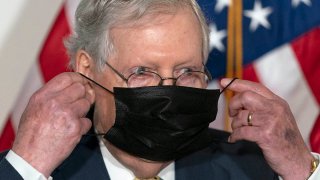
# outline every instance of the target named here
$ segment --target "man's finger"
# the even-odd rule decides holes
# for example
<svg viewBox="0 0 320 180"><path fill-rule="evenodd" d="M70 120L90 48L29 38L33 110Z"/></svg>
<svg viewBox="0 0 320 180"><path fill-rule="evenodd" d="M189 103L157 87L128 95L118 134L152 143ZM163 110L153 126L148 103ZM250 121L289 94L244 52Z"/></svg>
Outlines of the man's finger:
<svg viewBox="0 0 320 180"><path fill-rule="evenodd" d="M83 135L87 133L90 129L92 125L92 121L90 119L86 118L82 118L78 119L80 120L82 126L81 127L81 134Z"/></svg>
<svg viewBox="0 0 320 180"><path fill-rule="evenodd" d="M85 84L85 90L86 88L85 93L85 97L88 101L89 99L90 104L93 104L95 100L95 94L93 89L90 83L86 83L88 84Z"/></svg>
<svg viewBox="0 0 320 180"><path fill-rule="evenodd" d="M79 83L84 84L88 83L88 81L77 73L73 72L68 72L60 74L59 75L55 77L47 83L44 87L45 91L49 92L49 93L61 91L66 88L75 83Z"/></svg>
<svg viewBox="0 0 320 180"><path fill-rule="evenodd" d="M233 92L238 92L251 91L261 95L267 98L274 98L275 95L268 89L260 84L250 81L238 79L237 79L227 88L230 90L235 91ZM229 78L225 78L221 80L221 83L222 87L225 87L233 80Z"/></svg>
<svg viewBox="0 0 320 180"><path fill-rule="evenodd" d="M259 138L260 138L261 130L259 127L249 126L243 126L243 127L235 129L234 129L229 138L229 142L231 143L235 143L236 141L245 140L254 142L258 142Z"/></svg>
<svg viewBox="0 0 320 180"><path fill-rule="evenodd" d="M84 98L86 95L86 89L85 85L78 82L76 82L58 92L55 96L58 101L62 103L71 103L80 99L80 98Z"/></svg>
<svg viewBox="0 0 320 180"><path fill-rule="evenodd" d="M236 116L232 117L230 117L232 121L231 124L232 129L236 129L244 126L248 126L248 123L246 119L247 119L248 115L250 112L247 110L241 110L243 111L239 111Z"/></svg>
<svg viewBox="0 0 320 180"><path fill-rule="evenodd" d="M237 129L246 126L250 126L260 127L265 126L270 122L267 122L264 118L265 115L262 115L258 112L251 112L247 110L243 110L239 112L235 117L231 117L232 122L231 125L232 129Z"/></svg>
<svg viewBox="0 0 320 180"><path fill-rule="evenodd" d="M76 113L77 117L80 118L85 117L91 106L91 104L89 100L85 98L81 98L83 99L80 99L72 103L71 106L72 111Z"/></svg>
<svg viewBox="0 0 320 180"><path fill-rule="evenodd" d="M264 109L268 99L265 98L259 94L256 93L251 91L247 91L247 92L237 94L233 97L232 98L229 104L229 112L230 116L236 116L240 110L247 110L253 112Z"/></svg>

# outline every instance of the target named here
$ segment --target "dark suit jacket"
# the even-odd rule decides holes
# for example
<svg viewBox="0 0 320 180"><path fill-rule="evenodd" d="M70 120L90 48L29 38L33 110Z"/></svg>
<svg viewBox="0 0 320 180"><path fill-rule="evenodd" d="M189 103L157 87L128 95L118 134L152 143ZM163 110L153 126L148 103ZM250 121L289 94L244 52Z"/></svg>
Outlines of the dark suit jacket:
<svg viewBox="0 0 320 180"><path fill-rule="evenodd" d="M216 137L217 141L210 146L202 150L180 159L175 162L175 172L176 180L247 180L251 179L258 180L267 180L278 179L278 177L266 163L260 150L256 144L244 141L234 144L223 143L222 141L227 141L228 133L216 130L212 130L212 134ZM101 154L97 138L92 136L84 136L81 141L72 153L52 174L54 180L108 180L110 179ZM15 169L8 163L4 157L7 152L0 154L0 180L18 180L22 179Z"/></svg>

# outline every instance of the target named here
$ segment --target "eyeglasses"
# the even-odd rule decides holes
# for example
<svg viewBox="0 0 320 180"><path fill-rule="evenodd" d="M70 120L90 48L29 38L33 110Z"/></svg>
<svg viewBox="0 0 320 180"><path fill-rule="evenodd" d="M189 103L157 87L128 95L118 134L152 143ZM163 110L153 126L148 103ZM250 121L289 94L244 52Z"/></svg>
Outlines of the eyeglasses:
<svg viewBox="0 0 320 180"><path fill-rule="evenodd" d="M202 71L195 71L190 69L186 69L186 70L176 77L169 77L165 78L161 77L158 73L151 71L148 70L144 67L138 67L138 68L134 73L130 74L127 78L108 63L106 62L105 62L107 66L111 68L118 76L126 82L128 87L135 87L156 86L162 86L164 81L167 80L172 80L173 86L185 86L189 87L202 88L207 86L209 82L209 81L213 80L209 72L205 66L203 64L204 68L204 72Z"/></svg>

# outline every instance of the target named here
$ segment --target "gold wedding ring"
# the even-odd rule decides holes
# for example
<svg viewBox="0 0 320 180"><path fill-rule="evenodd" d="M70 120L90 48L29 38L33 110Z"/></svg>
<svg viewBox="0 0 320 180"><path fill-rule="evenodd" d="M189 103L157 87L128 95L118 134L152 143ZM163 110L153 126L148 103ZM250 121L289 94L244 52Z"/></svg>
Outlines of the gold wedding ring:
<svg viewBox="0 0 320 180"><path fill-rule="evenodd" d="M247 119L248 126L252 126L253 124L252 123L252 119L253 113L251 112L249 112Z"/></svg>

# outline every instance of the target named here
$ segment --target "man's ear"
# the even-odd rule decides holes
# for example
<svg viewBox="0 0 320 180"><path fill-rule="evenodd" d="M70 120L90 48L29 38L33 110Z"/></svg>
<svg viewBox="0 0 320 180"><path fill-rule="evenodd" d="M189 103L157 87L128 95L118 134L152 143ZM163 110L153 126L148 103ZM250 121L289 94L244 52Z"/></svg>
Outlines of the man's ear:
<svg viewBox="0 0 320 180"><path fill-rule="evenodd" d="M76 66L75 71L80 73L88 77L91 77L93 72L92 73L94 66L95 66L93 61L91 57L87 52L83 50L79 50L76 55Z"/></svg>
<svg viewBox="0 0 320 180"><path fill-rule="evenodd" d="M75 71L84 75L89 78L93 79L93 73L95 65L94 61L93 60L89 54L85 51L83 50L79 50L76 55L76 64ZM90 88L88 91L88 92L91 96L90 97L92 98L92 102L96 101L95 100L95 93L92 87L91 82L88 83L88 84Z"/></svg>

